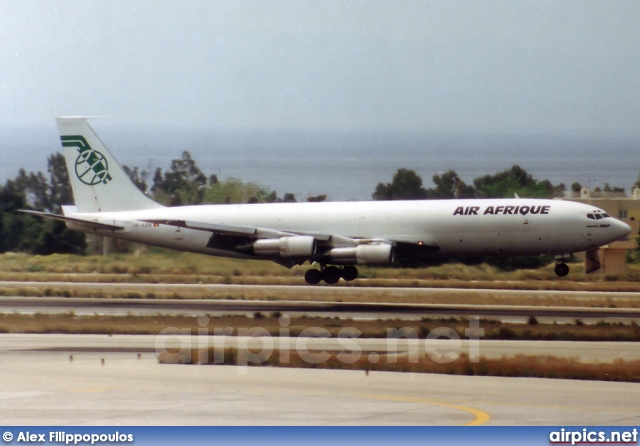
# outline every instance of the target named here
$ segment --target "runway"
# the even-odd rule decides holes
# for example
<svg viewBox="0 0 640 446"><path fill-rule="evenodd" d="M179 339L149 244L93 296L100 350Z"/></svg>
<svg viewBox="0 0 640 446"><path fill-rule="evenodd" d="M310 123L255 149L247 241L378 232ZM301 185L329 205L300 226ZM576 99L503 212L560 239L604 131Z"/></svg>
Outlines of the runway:
<svg viewBox="0 0 640 446"><path fill-rule="evenodd" d="M65 313L71 311L79 315L92 315L96 314L123 315L131 314L142 315L164 314L169 315L192 315L207 314L218 315L237 314L250 315L256 312L285 312L292 316L304 314L311 314L322 317L332 317L337 315L354 318L379 318L398 317L418 319L423 317L456 316L498 317L506 320L524 322L531 316L552 321L573 321L577 318L586 319L625 322L635 319L640 320L640 309L632 308L553 307L547 306L468 305L372 303L288 301L269 301L253 300L249 301L206 299L129 299L30 297L0 297L0 313L21 313L25 314L42 313Z"/></svg>
<svg viewBox="0 0 640 446"><path fill-rule="evenodd" d="M353 351L365 354L369 352L379 352L385 354L415 352L422 354L429 351L472 353L471 349L477 347L478 355L489 358L513 357L519 355L546 355L568 358L577 358L584 362L612 362L616 360L631 360L640 359L640 350L635 342L610 342L487 340L479 339L475 345L468 340L451 340L348 338L348 342L336 338L306 337L293 338L262 336L225 336L203 335L196 337L183 334L177 327L163 335L95 335L39 334L0 334L0 354L12 352L85 352L114 353L131 352L154 353L172 348L184 349L217 347L221 348L228 347L250 349L255 352L272 349L276 352L281 349L313 351Z"/></svg>
<svg viewBox="0 0 640 446"><path fill-rule="evenodd" d="M7 425L388 425L636 425L640 423L640 385L625 383L376 372L258 367L158 364L157 349L219 347L281 350L303 348L314 351L339 351L344 348L337 339L206 336L183 336L34 335L0 333L0 420ZM0 312L99 314L121 315L186 314L190 315L251 314L258 311L349 318L414 318L448 316L477 316L524 322L532 314L541 321L588 320L630 321L640 318L639 308L591 308L586 303L612 293L493 290L354 288L247 286L254 290L261 288L266 295L277 293L282 300L60 298L46 297L0 297ZM586 362L640 359L637 343L617 342L573 342L487 341L480 338L477 353L488 358L522 355L548 355L560 357L577 357ZM313 300L330 292L338 296L374 296L391 298L417 292L427 300L429 296L466 293L470 296L503 294L572 297L586 305L570 307L505 305L472 305L335 302ZM474 346L467 340L400 340L391 344L385 339L351 339L356 351L370 359L390 353L404 356L416 350L422 355L434 351L439 354L472 352ZM243 291L247 285L85 284L60 283L81 290L88 285L123 290L197 289ZM640 293L615 293L625 299L640 299ZM301 292L309 301L296 301ZM36 287L55 287L50 282Z"/></svg>
<svg viewBox="0 0 640 446"><path fill-rule="evenodd" d="M138 352L79 351L80 346L122 346L132 342L150 343L150 339L121 339L117 336L33 335L0 335L0 401L0 419L6 425L454 425L634 425L640 424L640 410L637 404L640 388L637 384L518 378L506 378L377 372L305 369L260 368L212 365L174 365L158 364L155 353ZM64 349L74 343L73 361Z"/></svg>
<svg viewBox="0 0 640 446"><path fill-rule="evenodd" d="M392 298L410 295L416 295L428 301L431 297L461 296L467 298L478 298L504 295L520 297L545 298L556 298L570 296L574 301L589 300L600 298L614 298L636 300L640 301L640 292L628 292L545 290L491 289L467 288L390 287L366 286L367 279L358 279L363 286L320 286L298 285L262 285L240 284L191 284L169 283L130 283L76 282L72 281L64 282L0 281L0 287L9 289L40 288L62 288L80 292L89 289L101 289L117 291L158 292L166 291L181 292L197 291L201 292L222 293L262 292L266 295L277 295L284 299L303 295L314 300L330 294L338 298L348 296L375 298L385 297Z"/></svg>

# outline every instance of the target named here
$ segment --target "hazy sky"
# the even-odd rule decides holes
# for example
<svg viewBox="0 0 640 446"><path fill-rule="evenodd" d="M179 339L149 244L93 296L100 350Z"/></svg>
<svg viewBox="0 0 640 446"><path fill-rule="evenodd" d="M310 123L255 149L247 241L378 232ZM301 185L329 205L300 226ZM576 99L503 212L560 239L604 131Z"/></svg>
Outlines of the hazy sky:
<svg viewBox="0 0 640 446"><path fill-rule="evenodd" d="M112 125L184 128L216 128L237 131L289 131L453 133L527 135L567 134L594 136L622 135L638 139L640 132L640 1L517 1L513 0L427 1L331 1L275 0L183 1L4 0L0 2L0 137L8 138L16 128L37 128L55 139L54 115L113 115Z"/></svg>

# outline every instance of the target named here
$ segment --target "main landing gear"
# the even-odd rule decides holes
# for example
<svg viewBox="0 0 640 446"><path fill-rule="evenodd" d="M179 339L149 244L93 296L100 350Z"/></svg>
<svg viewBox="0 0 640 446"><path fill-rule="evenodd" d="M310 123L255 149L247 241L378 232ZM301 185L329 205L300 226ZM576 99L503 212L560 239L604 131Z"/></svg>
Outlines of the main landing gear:
<svg viewBox="0 0 640 446"><path fill-rule="evenodd" d="M556 275L560 277L564 277L568 275L569 271L569 267L565 262L561 261L556 264L555 269L555 271L554 269Z"/></svg>
<svg viewBox="0 0 640 446"><path fill-rule="evenodd" d="M355 280L358 276L358 269L352 265L348 265L341 268L334 266L321 265L320 270L316 269L310 269L305 274L305 279L308 284L315 285L324 280L328 284L336 284L341 278L347 281Z"/></svg>

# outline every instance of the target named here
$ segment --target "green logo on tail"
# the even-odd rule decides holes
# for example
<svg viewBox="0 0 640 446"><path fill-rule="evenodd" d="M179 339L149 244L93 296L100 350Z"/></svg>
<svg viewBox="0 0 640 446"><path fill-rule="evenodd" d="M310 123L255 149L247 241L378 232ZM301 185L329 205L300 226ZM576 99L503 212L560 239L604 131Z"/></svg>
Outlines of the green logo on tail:
<svg viewBox="0 0 640 446"><path fill-rule="evenodd" d="M102 153L91 148L84 137L79 135L61 136L62 147L77 147L79 154L75 162L75 172L79 180L84 184L92 186L100 183L107 184L112 178L108 172L108 162Z"/></svg>

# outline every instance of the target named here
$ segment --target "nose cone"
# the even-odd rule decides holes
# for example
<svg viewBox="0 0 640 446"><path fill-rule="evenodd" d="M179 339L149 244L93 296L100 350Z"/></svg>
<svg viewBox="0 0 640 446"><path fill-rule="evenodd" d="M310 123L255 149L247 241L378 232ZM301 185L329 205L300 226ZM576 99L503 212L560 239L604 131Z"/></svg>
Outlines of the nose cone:
<svg viewBox="0 0 640 446"><path fill-rule="evenodd" d="M631 227L627 224L619 220L613 219L611 226L611 233L613 241L619 240L627 237L632 231Z"/></svg>

